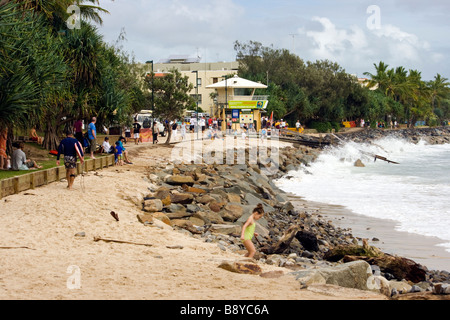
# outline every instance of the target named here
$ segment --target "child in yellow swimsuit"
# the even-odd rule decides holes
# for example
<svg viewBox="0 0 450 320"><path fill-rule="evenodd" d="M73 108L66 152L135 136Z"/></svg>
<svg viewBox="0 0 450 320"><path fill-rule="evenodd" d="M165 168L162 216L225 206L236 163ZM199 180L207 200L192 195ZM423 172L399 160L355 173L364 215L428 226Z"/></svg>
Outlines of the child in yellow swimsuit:
<svg viewBox="0 0 450 320"><path fill-rule="evenodd" d="M256 252L256 250L252 242L253 236L259 236L255 231L256 224L255 222L263 217L264 213L262 204L259 204L254 208L252 213L242 228L241 237L241 241L242 239L244 245L248 252L245 255L245 257L253 258Z"/></svg>

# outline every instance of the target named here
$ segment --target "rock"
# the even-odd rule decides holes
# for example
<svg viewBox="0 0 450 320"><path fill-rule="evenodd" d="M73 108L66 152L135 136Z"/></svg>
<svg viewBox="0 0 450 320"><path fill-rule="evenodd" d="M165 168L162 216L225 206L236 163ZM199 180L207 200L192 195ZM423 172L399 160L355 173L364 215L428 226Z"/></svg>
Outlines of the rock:
<svg viewBox="0 0 450 320"><path fill-rule="evenodd" d="M158 212L162 210L163 208L163 204L161 200L159 199L149 199L144 201L144 206L143 210L147 212Z"/></svg>
<svg viewBox="0 0 450 320"><path fill-rule="evenodd" d="M314 269L306 269L308 270L303 270L294 272L291 274L295 275L297 281L298 281L304 286L308 286L314 284L326 284L326 279L322 276L318 270Z"/></svg>
<svg viewBox="0 0 450 320"><path fill-rule="evenodd" d="M295 237L302 245L306 250L311 251L317 251L319 250L318 241L316 236L314 233L303 230L300 230L295 236Z"/></svg>
<svg viewBox="0 0 450 320"><path fill-rule="evenodd" d="M195 217L190 217L189 220L190 221L196 226L203 226L205 225L205 221L202 219Z"/></svg>
<svg viewBox="0 0 450 320"><path fill-rule="evenodd" d="M372 289L368 285L368 280L372 275L370 265L363 261L353 261L355 262L346 263L335 267L314 269L310 270L293 272L293 273L299 281L308 285L315 283L337 285L342 287L351 288L362 290L368 290Z"/></svg>
<svg viewBox="0 0 450 320"><path fill-rule="evenodd" d="M450 284L446 283L436 283L435 285L434 283L433 291L435 294L442 295L450 295Z"/></svg>
<svg viewBox="0 0 450 320"><path fill-rule="evenodd" d="M225 221L229 221L233 222L241 218L244 213L244 209L243 208L240 204L236 203L228 203L228 205L227 203L221 212L220 210L220 214Z"/></svg>
<svg viewBox="0 0 450 320"><path fill-rule="evenodd" d="M273 279L274 278L278 278L284 275L284 272L282 271L268 271L270 272L265 272L260 274L261 277L265 278L269 278Z"/></svg>
<svg viewBox="0 0 450 320"><path fill-rule="evenodd" d="M193 186L195 182L193 178L191 176L171 175L166 178L165 182L170 185L180 185L178 186L184 185Z"/></svg>
<svg viewBox="0 0 450 320"><path fill-rule="evenodd" d="M190 204L193 202L194 198L195 197L191 194L181 193L170 194L171 200L171 202L177 204Z"/></svg>
<svg viewBox="0 0 450 320"><path fill-rule="evenodd" d="M180 211L168 212L165 213L168 218L171 219L179 219L183 218L190 217L194 214L183 210Z"/></svg>
<svg viewBox="0 0 450 320"><path fill-rule="evenodd" d="M154 195L154 199L155 198L162 200L170 196L170 189L165 187L158 188Z"/></svg>
<svg viewBox="0 0 450 320"><path fill-rule="evenodd" d="M375 265L379 267L382 272L387 272L393 275L395 278L400 280L403 279L416 283L427 280L426 279L427 272L426 268L415 262L413 260L402 257L395 256L387 254L382 254L375 257L353 257L347 256L343 259L346 261L363 260L367 262L371 265Z"/></svg>
<svg viewBox="0 0 450 320"><path fill-rule="evenodd" d="M137 217L138 221L144 224L145 225L153 224L153 219L154 219L153 215L149 214L138 214Z"/></svg>
<svg viewBox="0 0 450 320"><path fill-rule="evenodd" d="M171 221L173 227L178 227L187 230L192 233L196 234L200 234L203 232L197 228L195 226L191 221L183 219L176 219Z"/></svg>
<svg viewBox="0 0 450 320"><path fill-rule="evenodd" d="M257 264L244 262L237 262L223 261L219 266L219 268L221 268L231 272L239 273L243 274L260 275L262 272L262 270Z"/></svg>
<svg viewBox="0 0 450 320"><path fill-rule="evenodd" d="M221 217L219 213L214 212L210 211L199 211L197 212L192 216L203 220L205 223L210 224L223 224L224 222L223 218Z"/></svg>
<svg viewBox="0 0 450 320"><path fill-rule="evenodd" d="M355 167L365 167L365 166L359 158L354 164Z"/></svg>
<svg viewBox="0 0 450 320"><path fill-rule="evenodd" d="M75 234L75 237L85 237L86 236L85 232L79 232Z"/></svg>
<svg viewBox="0 0 450 320"><path fill-rule="evenodd" d="M204 195L196 199L197 202L203 204L207 204L213 201L215 201L215 198L214 198L209 195Z"/></svg>
<svg viewBox="0 0 450 320"><path fill-rule="evenodd" d="M413 293L420 292L425 291L419 287L420 286L414 285L413 285L410 290L409 293Z"/></svg>
<svg viewBox="0 0 450 320"><path fill-rule="evenodd" d="M236 203L240 203L241 199L240 195L232 193L228 193L227 196L229 202Z"/></svg>
<svg viewBox="0 0 450 320"><path fill-rule="evenodd" d="M358 257L372 257L381 255L383 253L379 249L371 246L350 245L342 244L344 245L339 245L332 248L324 254L324 259L328 261L336 262L342 259L347 256L350 256L354 258L348 258L347 262L351 261L358 260Z"/></svg>
<svg viewBox="0 0 450 320"><path fill-rule="evenodd" d="M185 192L195 193L202 194L206 194L207 192L206 190L199 188L195 187L191 187L187 186L188 187L184 188Z"/></svg>
<svg viewBox="0 0 450 320"><path fill-rule="evenodd" d="M157 219L161 221L170 226L172 225L171 221L164 213L160 212L155 212L151 214L155 220L156 219Z"/></svg>
<svg viewBox="0 0 450 320"><path fill-rule="evenodd" d="M392 290L396 290L399 293L405 293L410 291L412 287L410 284L405 281L390 280L389 282L389 286L390 286Z"/></svg>
<svg viewBox="0 0 450 320"><path fill-rule="evenodd" d="M220 212L220 211L222 208L226 203L224 202L219 202L216 200L215 200L209 203L209 205L210 210L212 210L214 212Z"/></svg>
<svg viewBox="0 0 450 320"><path fill-rule="evenodd" d="M236 235L240 235L242 229L241 226L224 224L214 224L210 226L210 231L222 234L229 235L235 234Z"/></svg>

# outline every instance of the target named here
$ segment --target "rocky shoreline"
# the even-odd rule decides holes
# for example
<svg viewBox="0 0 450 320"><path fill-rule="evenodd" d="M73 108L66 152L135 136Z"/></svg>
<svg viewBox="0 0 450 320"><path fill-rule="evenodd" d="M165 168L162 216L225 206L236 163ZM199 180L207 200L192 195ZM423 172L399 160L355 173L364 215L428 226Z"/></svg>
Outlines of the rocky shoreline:
<svg viewBox="0 0 450 320"><path fill-rule="evenodd" d="M234 272L259 272L258 264L264 263L289 268L303 287L317 283L338 285L357 289L378 291L393 299L450 299L450 272L431 270L409 259L387 254L368 244L368 240L354 237L349 230L336 227L324 220L320 213L295 208L288 195L278 188L272 181L303 165L307 166L317 158L321 150L304 147L279 149L279 169L276 175L267 176L264 169L266 165L249 163L236 165L180 164L170 164L148 173L150 192L140 205L142 213L136 218L145 225L152 226L154 219L160 220L178 230L202 241L214 243L222 250L243 254L245 250L240 240L241 227L257 203L263 203L266 215L258 222L256 231L259 235L254 242L258 252L255 261L249 261L242 265L223 267ZM430 143L450 143L450 128L425 129L385 131L381 130L367 130L339 136L343 139L349 139L359 142L366 142L389 135L404 138L414 142L423 139ZM256 154L257 150L246 150L247 154ZM328 134L324 140L334 138Z"/></svg>

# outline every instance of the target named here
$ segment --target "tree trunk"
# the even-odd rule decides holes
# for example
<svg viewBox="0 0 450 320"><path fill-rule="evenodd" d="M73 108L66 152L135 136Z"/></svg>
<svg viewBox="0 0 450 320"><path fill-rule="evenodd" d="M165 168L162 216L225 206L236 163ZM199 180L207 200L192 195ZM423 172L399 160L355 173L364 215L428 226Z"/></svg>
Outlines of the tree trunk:
<svg viewBox="0 0 450 320"><path fill-rule="evenodd" d="M168 145L170 144L171 137L172 133L172 129L170 125L166 127L167 134L167 138L165 144Z"/></svg>
<svg viewBox="0 0 450 320"><path fill-rule="evenodd" d="M47 121L47 122L44 139L43 142L43 147L47 150L56 150L58 147L60 142L58 136L58 127L57 125L53 125L51 121Z"/></svg>

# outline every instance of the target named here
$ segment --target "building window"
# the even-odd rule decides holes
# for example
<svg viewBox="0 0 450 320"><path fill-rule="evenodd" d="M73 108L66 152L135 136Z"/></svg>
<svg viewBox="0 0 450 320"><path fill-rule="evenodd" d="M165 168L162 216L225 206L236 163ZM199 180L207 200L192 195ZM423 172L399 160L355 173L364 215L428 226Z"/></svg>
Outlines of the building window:
<svg viewBox="0 0 450 320"><path fill-rule="evenodd" d="M218 83L219 79L217 78L213 78L213 84Z"/></svg>

